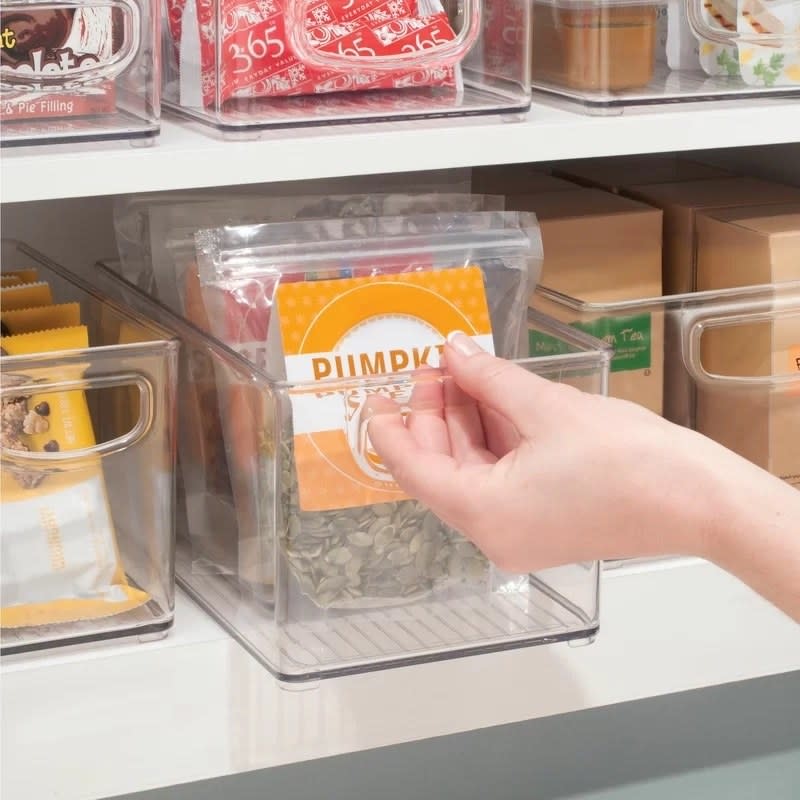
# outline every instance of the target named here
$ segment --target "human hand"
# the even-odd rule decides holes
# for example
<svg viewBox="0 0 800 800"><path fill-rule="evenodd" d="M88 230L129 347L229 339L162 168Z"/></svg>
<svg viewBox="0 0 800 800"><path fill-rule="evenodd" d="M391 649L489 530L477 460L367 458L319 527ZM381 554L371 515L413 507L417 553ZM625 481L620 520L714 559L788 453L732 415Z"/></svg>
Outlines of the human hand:
<svg viewBox="0 0 800 800"><path fill-rule="evenodd" d="M439 517L470 539L502 570L521 573L574 562L621 557L683 554L710 557L717 555L721 529L733 529L732 518L751 528L729 496L769 491L796 503L798 495L780 482L709 439L668 422L633 403L584 393L567 385L550 382L514 364L489 355L464 334L452 334L444 350L444 369L451 379L419 382L412 397L410 414L405 422L397 406L387 399L376 399L370 408L369 433L372 444L401 488L430 507Z"/></svg>

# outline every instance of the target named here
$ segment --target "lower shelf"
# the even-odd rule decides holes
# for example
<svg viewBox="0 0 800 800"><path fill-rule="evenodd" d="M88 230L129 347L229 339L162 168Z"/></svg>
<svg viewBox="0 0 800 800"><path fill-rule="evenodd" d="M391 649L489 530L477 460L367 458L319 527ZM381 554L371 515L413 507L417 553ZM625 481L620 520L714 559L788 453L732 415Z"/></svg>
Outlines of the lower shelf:
<svg viewBox="0 0 800 800"><path fill-rule="evenodd" d="M165 640L144 644L110 643L89 649L27 654L4 658L0 698L3 710L3 735L1 793L4 800L51 796L71 800L113 796L518 722L800 670L800 628L734 579L705 563L673 561L621 568L603 576L603 625L594 645L575 648L563 643L327 680L302 690L287 690L184 595L178 597L175 628ZM48 752L48 769L41 769L41 752Z"/></svg>

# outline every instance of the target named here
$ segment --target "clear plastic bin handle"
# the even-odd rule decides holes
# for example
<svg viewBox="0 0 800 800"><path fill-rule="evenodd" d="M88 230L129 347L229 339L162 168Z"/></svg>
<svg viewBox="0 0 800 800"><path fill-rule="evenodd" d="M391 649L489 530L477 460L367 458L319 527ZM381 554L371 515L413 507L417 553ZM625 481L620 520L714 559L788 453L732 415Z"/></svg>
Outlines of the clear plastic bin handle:
<svg viewBox="0 0 800 800"><path fill-rule="evenodd" d="M286 25L287 37L292 48L300 60L311 66L323 69L345 70L357 68L388 72L400 69L414 69L435 66L454 66L463 60L478 38L481 24L482 0L463 0L463 11L464 27L453 40L440 42L417 37L418 41L405 52L386 56L377 56L370 47L361 47L356 40L348 48L340 44L338 53L324 52L316 47L307 34L306 20L316 0L292 0L286 5ZM432 11L442 9L438 0L420 0L420 6L430 6Z"/></svg>
<svg viewBox="0 0 800 800"><path fill-rule="evenodd" d="M702 338L705 332L711 329L742 326L757 323L769 323L788 318L796 318L800 329L800 306L797 298L776 298L753 304L743 311L741 304L732 304L728 307L717 307L710 311L689 313L682 319L682 347L684 364L692 379L699 385L711 388L742 389L800 387L800 373L794 375L790 373L764 376L728 376L708 372L702 362Z"/></svg>
<svg viewBox="0 0 800 800"><path fill-rule="evenodd" d="M0 397L27 395L46 393L129 387L136 387L139 391L139 404L137 421L129 431L108 441L86 448L53 452L27 452L0 446L0 463L5 467L13 466L41 469L75 467L82 462L112 455L133 447L149 433L153 426L154 389L150 380L140 374L129 373L124 374L57 381L45 381L33 380L29 383L3 387L0 391Z"/></svg>
<svg viewBox="0 0 800 800"><path fill-rule="evenodd" d="M795 30L787 33L771 33L754 26L749 33L739 29L738 18L728 21L729 27L724 27L720 24L712 25L710 20L714 18L713 4L704 3L703 0L684 0L689 25L696 36L714 43L729 46L740 44L781 47L800 48L800 31ZM783 0L787 5L799 2L800 0ZM737 16L741 12L737 8ZM706 8L708 17L704 12Z"/></svg>
<svg viewBox="0 0 800 800"><path fill-rule="evenodd" d="M132 0L98 0L94 2L53 2L35 0L30 2L3 3L3 15L7 20L13 13L22 19L40 9L51 11L69 11L86 15L101 12L107 8L110 12L106 31L99 25L90 25L87 20L73 21L74 41L72 32L63 46L46 55L43 47L30 52L27 62L13 63L4 58L0 66L0 83L9 86L34 86L44 84L63 84L65 88L102 80L111 80L123 72L136 56L140 48L141 14L138 5ZM119 12L122 36L120 50L113 51L115 11ZM107 57L99 55L105 46L112 48Z"/></svg>

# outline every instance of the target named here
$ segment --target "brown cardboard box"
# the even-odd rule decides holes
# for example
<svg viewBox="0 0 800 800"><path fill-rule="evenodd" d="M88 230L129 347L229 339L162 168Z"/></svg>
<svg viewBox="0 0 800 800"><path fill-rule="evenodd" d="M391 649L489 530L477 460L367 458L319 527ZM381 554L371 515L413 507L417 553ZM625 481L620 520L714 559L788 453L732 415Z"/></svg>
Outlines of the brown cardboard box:
<svg viewBox="0 0 800 800"><path fill-rule="evenodd" d="M612 396L629 399L661 414L663 399L663 314L657 305L635 310L617 311L613 303L661 296L661 212L643 204L598 190L579 188L569 192L554 192L509 198L507 205L514 210L536 211L541 226L544 245L544 261L541 285L575 298L582 303L611 304L599 309L575 309L535 293L530 300L532 307L608 341L616 347L616 354L612 363L609 390ZM548 341L531 332L531 354L547 352Z"/></svg>
<svg viewBox="0 0 800 800"><path fill-rule="evenodd" d="M571 160L563 162L552 168L554 175L587 187L604 189L618 194L627 187L642 184L656 184L729 177L733 175L726 170L676 156L659 154Z"/></svg>
<svg viewBox="0 0 800 800"><path fill-rule="evenodd" d="M761 284L800 279L800 197L797 202L715 210L697 215L697 290L701 291Z"/></svg>
<svg viewBox="0 0 800 800"><path fill-rule="evenodd" d="M574 183L554 177L538 165L515 164L493 166L477 167L472 169L472 192L476 194L503 195L534 194L555 191L573 190L577 187Z"/></svg>
<svg viewBox="0 0 800 800"><path fill-rule="evenodd" d="M703 387L697 392L697 428L702 432L800 489L800 311L799 307L796 314L776 317L773 321L745 323L710 329L703 334L701 353L704 368L711 374L742 377L797 374L797 382L784 388L743 390ZM800 207L799 203L723 210L697 216L697 289L719 289L800 279Z"/></svg>
<svg viewBox="0 0 800 800"><path fill-rule="evenodd" d="M704 211L745 206L758 206L779 203L800 202L800 188L751 178L731 177L729 178L631 186L625 189L624 194L662 209L664 213L663 270L664 294L677 294L691 292L696 289L695 270L695 223L697 214Z"/></svg>

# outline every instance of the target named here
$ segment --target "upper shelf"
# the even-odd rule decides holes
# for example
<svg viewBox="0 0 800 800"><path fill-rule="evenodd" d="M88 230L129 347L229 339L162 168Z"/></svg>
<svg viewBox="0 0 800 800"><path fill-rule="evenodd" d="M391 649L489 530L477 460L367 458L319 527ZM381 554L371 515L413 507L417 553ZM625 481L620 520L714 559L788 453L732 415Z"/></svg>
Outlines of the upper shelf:
<svg viewBox="0 0 800 800"><path fill-rule="evenodd" d="M522 122L493 117L482 117L269 131L256 140L226 142L168 118L163 120L161 133L153 147L135 147L126 142L61 145L3 150L0 200L14 202L259 183L463 167L486 164L528 162L652 152L681 151L794 142L800 137L800 102L795 100L704 103L600 118L587 116L537 100L531 113Z"/></svg>

